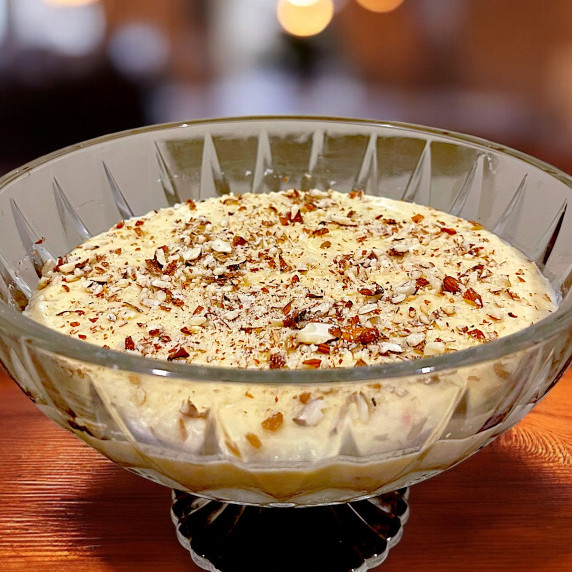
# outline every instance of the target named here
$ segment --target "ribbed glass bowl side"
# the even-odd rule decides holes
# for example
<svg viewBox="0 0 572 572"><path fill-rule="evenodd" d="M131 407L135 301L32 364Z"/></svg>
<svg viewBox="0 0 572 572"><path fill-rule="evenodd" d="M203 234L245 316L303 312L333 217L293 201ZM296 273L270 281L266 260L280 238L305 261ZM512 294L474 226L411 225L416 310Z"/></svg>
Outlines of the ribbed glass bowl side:
<svg viewBox="0 0 572 572"><path fill-rule="evenodd" d="M316 504L346 501L388 491L428 477L462 460L519 420L546 392L568 366L571 345L569 299L572 227L567 207L571 183L564 174L517 153L470 138L417 127L360 121L293 118L252 118L163 126L88 142L4 177L0 187L0 359L22 388L48 416L121 465L174 488L225 500L258 504ZM357 190L432 206L483 224L536 261L563 299L559 313L526 332L454 356L379 368L295 373L235 371L160 363L93 347L46 330L21 316L44 262L61 255L120 220L167 205L235 192L268 192L291 188ZM278 398L282 404L307 391L336 396L323 432L293 424L291 406L283 406L284 428L277 432L262 428L257 434L261 447L240 432L240 415L262 416ZM180 403L206 392L211 396L199 416L181 419ZM237 411L237 395L254 394L251 409Z"/></svg>
<svg viewBox="0 0 572 572"><path fill-rule="evenodd" d="M371 379L347 384L280 385L218 382L201 414L194 419L180 414L181 404L205 394L205 382L94 366L41 350L25 340L2 336L2 360L28 395L47 416L123 467L170 487L226 501L263 505L315 505L349 501L395 490L433 476L471 455L522 418L546 392L558 376L570 347L565 339L556 335L523 351L493 361L428 376ZM304 392L324 396L330 405L321 431L292 423L292 405ZM245 434L240 421L244 416L262 420L269 409L284 413L284 426L276 433L261 426L256 434L261 444L253 446L252 434ZM246 393L253 396L246 405L241 397Z"/></svg>

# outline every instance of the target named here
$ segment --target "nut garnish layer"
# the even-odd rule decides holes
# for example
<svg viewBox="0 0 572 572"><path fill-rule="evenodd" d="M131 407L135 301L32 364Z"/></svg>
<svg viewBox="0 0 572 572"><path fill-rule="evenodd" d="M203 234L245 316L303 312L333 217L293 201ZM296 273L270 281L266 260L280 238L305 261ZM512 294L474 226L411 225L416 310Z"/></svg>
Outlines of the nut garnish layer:
<svg viewBox="0 0 572 572"><path fill-rule="evenodd" d="M427 207L356 193L292 190L270 194L230 196L178 205L121 222L48 267L26 313L33 318L67 334L95 344L165 360L243 368L303 369L359 366L436 355L478 345L522 329L555 309L554 295L532 262L480 226Z"/></svg>

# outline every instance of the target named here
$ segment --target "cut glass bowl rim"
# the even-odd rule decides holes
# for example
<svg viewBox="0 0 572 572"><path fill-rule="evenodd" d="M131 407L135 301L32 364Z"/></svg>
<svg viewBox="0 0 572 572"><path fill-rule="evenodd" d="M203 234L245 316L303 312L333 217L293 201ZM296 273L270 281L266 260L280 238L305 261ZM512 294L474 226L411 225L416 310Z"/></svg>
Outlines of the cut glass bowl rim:
<svg viewBox="0 0 572 572"><path fill-rule="evenodd" d="M105 348L62 334L27 317L0 300L0 326L23 341L31 342L36 347L60 356L111 369L197 381L223 381L256 383L292 383L301 384L343 382L405 378L449 371L498 359L532 347L552 335L572 327L572 308L564 309L560 307L552 314L542 320L515 333L475 347L436 356L404 361L350 368L300 369L245 369L215 366L202 366L155 359ZM514 157L544 172L572 189L572 177L552 165L512 148L478 137L449 130L401 122L340 117L292 115L261 115L211 118L158 124L117 132L70 145L31 161L11 171L0 178L0 191L29 172L61 157L110 141L158 131L205 125L264 122L300 122L368 126L410 131L422 135L433 135Z"/></svg>

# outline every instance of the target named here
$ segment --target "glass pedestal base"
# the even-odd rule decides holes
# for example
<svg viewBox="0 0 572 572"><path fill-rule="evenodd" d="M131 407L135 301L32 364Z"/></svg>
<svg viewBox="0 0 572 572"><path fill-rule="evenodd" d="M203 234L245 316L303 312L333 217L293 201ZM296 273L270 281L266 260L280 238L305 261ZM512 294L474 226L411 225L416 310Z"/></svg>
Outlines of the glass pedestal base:
<svg viewBox="0 0 572 572"><path fill-rule="evenodd" d="M180 543L190 551L193 561L202 568L211 572L354 572L363 572L381 564L400 539L409 514L408 489L402 489L376 497L344 504L310 507L282 508L247 506L210 500L179 491L173 491L172 516Z"/></svg>

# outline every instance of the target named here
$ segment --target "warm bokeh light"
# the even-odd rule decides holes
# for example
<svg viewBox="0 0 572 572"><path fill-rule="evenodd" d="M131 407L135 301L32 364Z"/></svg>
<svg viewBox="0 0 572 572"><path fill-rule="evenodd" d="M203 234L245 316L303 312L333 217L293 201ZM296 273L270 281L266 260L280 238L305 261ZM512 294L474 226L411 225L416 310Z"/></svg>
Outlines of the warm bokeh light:
<svg viewBox="0 0 572 572"><path fill-rule="evenodd" d="M289 3L295 6L299 6L300 7L305 6L309 6L318 2L320 0L288 0Z"/></svg>
<svg viewBox="0 0 572 572"><path fill-rule="evenodd" d="M332 19L334 12L334 4L332 0L316 0L312 2L309 0L279 0L277 7L277 16L280 24L285 31L293 35L306 37L315 35L323 31L328 25Z"/></svg>
<svg viewBox="0 0 572 572"><path fill-rule="evenodd" d="M69 7L82 6L92 4L99 2L99 0L44 0L45 3L49 5L58 6Z"/></svg>
<svg viewBox="0 0 572 572"><path fill-rule="evenodd" d="M399 7L405 0L356 0L358 4L367 9L371 11L378 12L389 12Z"/></svg>

